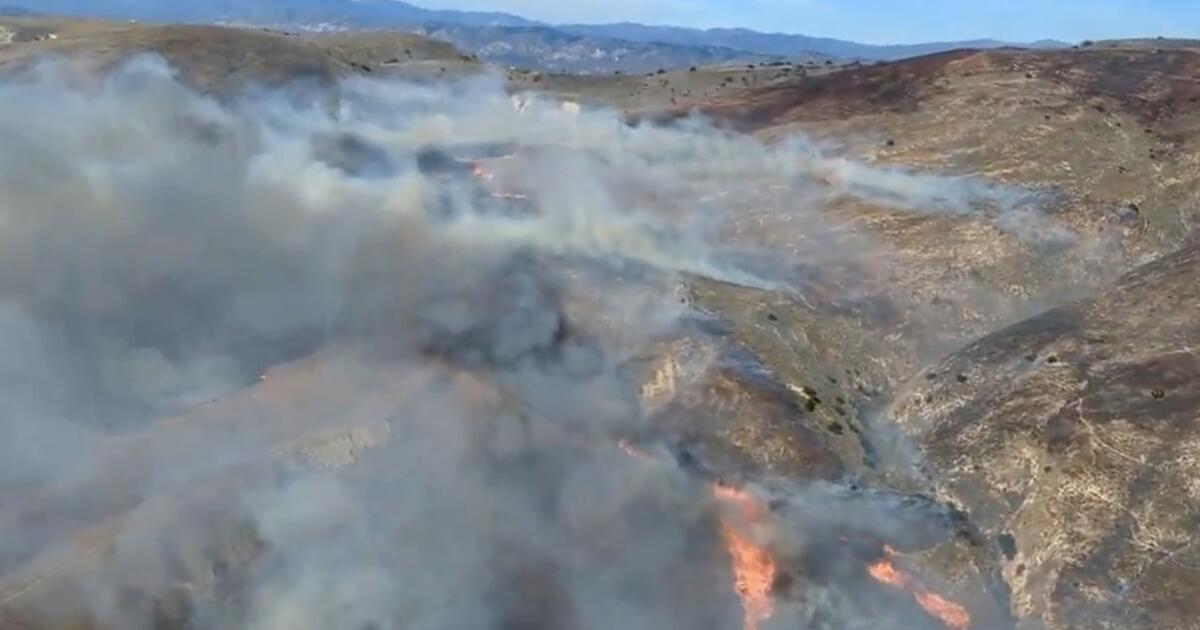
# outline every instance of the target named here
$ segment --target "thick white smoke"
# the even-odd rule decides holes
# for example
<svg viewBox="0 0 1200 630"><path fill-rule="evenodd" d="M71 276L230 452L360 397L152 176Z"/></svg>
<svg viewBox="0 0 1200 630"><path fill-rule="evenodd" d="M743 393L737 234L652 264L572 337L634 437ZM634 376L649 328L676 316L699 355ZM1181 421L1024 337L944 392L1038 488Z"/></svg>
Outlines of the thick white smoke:
<svg viewBox="0 0 1200 630"><path fill-rule="evenodd" d="M654 341L676 333L687 312L673 290L690 276L796 293L784 274L772 277L771 252L751 251L727 227L775 181L797 191L855 195L926 212L963 213L1017 207L1017 193L964 179L914 175L829 159L799 141L770 147L692 121L675 127L628 126L614 113L570 110L533 99L519 108L490 80L436 87L360 79L339 85L336 104L265 91L221 103L190 92L160 60L146 57L83 90L52 64L0 85L0 396L7 404L0 412L0 609L57 622L85 617L98 627L303 628L729 628L741 623L707 488L668 458L632 458L616 447L618 438L648 429L626 362ZM810 205L797 205L813 231L836 231Z"/></svg>

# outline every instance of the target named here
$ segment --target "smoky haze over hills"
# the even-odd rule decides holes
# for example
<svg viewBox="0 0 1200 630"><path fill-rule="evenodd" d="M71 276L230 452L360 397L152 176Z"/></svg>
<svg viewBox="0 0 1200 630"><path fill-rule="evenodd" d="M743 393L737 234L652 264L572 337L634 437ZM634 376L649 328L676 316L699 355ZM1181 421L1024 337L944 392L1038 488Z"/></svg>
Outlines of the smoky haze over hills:
<svg viewBox="0 0 1200 630"><path fill-rule="evenodd" d="M530 34L526 50L558 55L536 39L547 32L574 46L594 39L542 25L456 26L442 22L375 30L340 29L377 9L416 10L384 3L228 3L177 11L242 27L28 17L0 17L0 412L0 630L785 630L1076 630L1194 630L1200 607L1200 231L1200 46L1186 41L1103 42L1066 50L958 50L887 63L712 67L642 76L582 76L499 69L407 29ZM102 5L162 15L173 7L131 2ZM210 16L252 6L255 20Z"/></svg>
<svg viewBox="0 0 1200 630"><path fill-rule="evenodd" d="M959 48L993 48L1007 46L1058 47L1066 44L1053 41L1043 41L1026 44L1010 43L992 39L977 39L947 42L935 42L901 45L875 45L831 38L816 37L798 34L766 33L740 28L719 28L703 30L668 26L656 26L631 23L593 25L577 24L557 27L571 33L610 37L634 41L671 43L683 45L715 45L762 54L788 57L806 53L815 53L840 58L857 58L873 60L889 60L929 54Z"/></svg>
<svg viewBox="0 0 1200 630"><path fill-rule="evenodd" d="M722 538L799 555L852 524L872 561L882 539L904 547L954 538L949 510L924 497L862 492L840 483L837 463L821 458L822 480L782 484L774 503L778 527L759 514L762 489L710 491L707 470L735 456L670 438L673 414L695 427L721 419L660 407L640 384L648 350L684 336L696 347L721 347L681 288L690 277L795 296L775 251L753 247L779 279L743 265L748 247L716 238L715 223L738 208L712 202L727 191L748 200L768 185L808 173L834 172L845 192L917 214L959 215L989 206L1044 234L1053 220L1023 206L1022 192L962 178L930 176L827 159L800 139L772 147L695 122L675 128L631 127L609 111L572 112L538 99L517 104L490 78L440 87L358 79L339 84L337 116L270 91L224 103L191 92L158 58L128 64L88 93L75 89L65 65L44 65L3 86L0 267L0 392L17 410L0 416L0 575L0 627L224 628L712 628L735 628L742 613ZM938 630L938 624L913 604L888 610L897 594L869 579L854 552L822 562L845 573L830 600L779 600L781 618L821 615L906 630ZM90 561L57 559L62 537L112 518L124 531ZM703 352L678 367L681 380L715 360L744 371L749 358L707 358ZM813 231L825 222L814 202L793 212ZM708 210L683 216L653 207L657 199ZM96 626L67 626L71 616L98 620Z"/></svg>
<svg viewBox="0 0 1200 630"><path fill-rule="evenodd" d="M407 3L390 0L217 0L205 3L166 3L153 0L9 0L6 5L44 13L158 21L233 22L309 28L393 28L422 29L493 62L559 71L645 71L644 64L623 63L624 59L639 57L663 67L773 61L783 59L842 58L872 60L891 60L960 48L993 48L1015 44L988 39L896 45L876 45L796 34L763 33L745 29L698 29L630 23L553 25L506 13L424 9ZM1064 46L1053 41L1030 44L1039 47Z"/></svg>

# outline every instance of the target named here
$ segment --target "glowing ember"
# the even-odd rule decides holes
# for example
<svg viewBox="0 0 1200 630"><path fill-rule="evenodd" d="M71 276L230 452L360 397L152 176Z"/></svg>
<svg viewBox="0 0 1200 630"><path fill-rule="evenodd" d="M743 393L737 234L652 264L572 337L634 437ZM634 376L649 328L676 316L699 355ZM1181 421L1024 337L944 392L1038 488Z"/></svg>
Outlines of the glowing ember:
<svg viewBox="0 0 1200 630"><path fill-rule="evenodd" d="M487 169L478 161L470 161L473 176L481 182L493 182L496 178L495 174ZM499 192L491 192L490 196L494 198L506 200L522 200L529 199L527 195L521 193Z"/></svg>
<svg viewBox="0 0 1200 630"><path fill-rule="evenodd" d="M963 607L921 587L913 576L901 570L887 557L868 567L869 574L879 582L910 593L925 611L953 630L966 630L970 623L970 616Z"/></svg>
<svg viewBox="0 0 1200 630"><path fill-rule="evenodd" d="M906 574L900 572L891 561L887 559L883 559L869 567L868 570L872 577L881 583L901 589L906 590L910 588L912 582L910 577Z"/></svg>
<svg viewBox="0 0 1200 630"><path fill-rule="evenodd" d="M495 175L486 169L478 162L474 162L472 165L472 171L474 176L479 179L486 181L491 181L495 179Z"/></svg>
<svg viewBox="0 0 1200 630"><path fill-rule="evenodd" d="M756 630L761 622L769 618L773 612L771 592L776 572L774 560L766 549L741 532L739 528L759 522L763 518L764 510L758 501L743 491L719 485L712 485L714 497L737 508L737 519L721 517L721 534L730 555L735 590L742 600L744 612L744 630Z"/></svg>

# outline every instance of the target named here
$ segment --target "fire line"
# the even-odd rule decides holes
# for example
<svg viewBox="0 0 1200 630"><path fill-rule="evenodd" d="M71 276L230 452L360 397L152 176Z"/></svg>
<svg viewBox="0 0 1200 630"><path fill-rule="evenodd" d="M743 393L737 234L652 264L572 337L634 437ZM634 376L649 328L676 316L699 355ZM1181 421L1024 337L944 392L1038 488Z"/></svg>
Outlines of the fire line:
<svg viewBox="0 0 1200 630"><path fill-rule="evenodd" d="M767 514L762 502L746 491L719 483L713 483L710 487L713 497L725 507L720 516L720 534L728 552L733 580L733 589L741 600L744 614L743 630L758 630L763 622L771 618L774 612L772 592L777 572L774 558L766 547L753 539L746 530L762 523ZM970 615L963 607L921 586L915 577L899 568L889 557L895 553L889 546L884 548L888 556L867 567L868 573L878 582L909 593L926 612L939 620L950 630L967 630L970 624ZM626 440L619 440L617 447L630 458L649 459L648 455Z"/></svg>
<svg viewBox="0 0 1200 630"><path fill-rule="evenodd" d="M898 568L890 558L885 557L867 568L868 572L876 581L909 593L925 611L942 622L947 627L953 630L967 630L970 624L970 615L963 607L938 595L922 587L913 576ZM885 549L891 555L891 549Z"/></svg>
<svg viewBox="0 0 1200 630"><path fill-rule="evenodd" d="M736 509L736 519L727 514L721 516L721 534L729 553L734 582L734 589L742 601L744 616L743 630L757 630L760 624L772 616L774 608L771 593L776 573L775 560L767 550L742 532L739 528L759 523L763 519L764 510L757 500L744 491L716 484L712 486L714 497Z"/></svg>

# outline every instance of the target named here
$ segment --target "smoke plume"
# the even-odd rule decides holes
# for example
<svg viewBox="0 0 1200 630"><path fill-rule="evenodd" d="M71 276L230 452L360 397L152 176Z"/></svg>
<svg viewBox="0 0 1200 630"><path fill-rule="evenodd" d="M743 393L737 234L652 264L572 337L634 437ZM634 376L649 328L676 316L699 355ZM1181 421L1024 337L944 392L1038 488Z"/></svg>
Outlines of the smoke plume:
<svg viewBox="0 0 1200 630"><path fill-rule="evenodd" d="M623 438L651 433L629 362L652 343L680 333L691 314L675 291L692 276L803 295L763 252L728 229L772 180L794 190L808 230L853 239L803 200L833 194L855 195L926 213L1001 212L1027 202L1015 192L963 179L911 174L829 159L802 142L768 146L691 121L669 128L628 125L612 112L565 109L536 98L518 108L492 79L439 87L356 79L339 84L336 100L262 91L220 102L192 93L159 59L143 58L84 88L53 63L0 84L0 400L0 607L0 613L110 628L454 628L731 628L743 625L711 485L664 451L637 457L619 447ZM866 496L808 521L826 535L850 518L880 539L899 535L887 504ZM784 524L762 544L804 547ZM788 604L769 623L787 624Z"/></svg>

